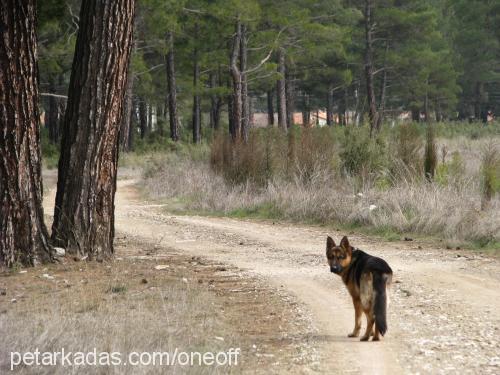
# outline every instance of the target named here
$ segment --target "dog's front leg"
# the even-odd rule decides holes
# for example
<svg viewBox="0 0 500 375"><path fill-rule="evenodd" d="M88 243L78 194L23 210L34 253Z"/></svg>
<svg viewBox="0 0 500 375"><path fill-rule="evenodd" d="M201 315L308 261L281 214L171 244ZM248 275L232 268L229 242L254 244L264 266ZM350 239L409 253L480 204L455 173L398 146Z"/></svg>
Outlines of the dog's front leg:
<svg viewBox="0 0 500 375"><path fill-rule="evenodd" d="M355 326L353 332L348 335L348 337L358 337L361 329L362 311L361 301L357 298L353 298L353 302L355 313Z"/></svg>

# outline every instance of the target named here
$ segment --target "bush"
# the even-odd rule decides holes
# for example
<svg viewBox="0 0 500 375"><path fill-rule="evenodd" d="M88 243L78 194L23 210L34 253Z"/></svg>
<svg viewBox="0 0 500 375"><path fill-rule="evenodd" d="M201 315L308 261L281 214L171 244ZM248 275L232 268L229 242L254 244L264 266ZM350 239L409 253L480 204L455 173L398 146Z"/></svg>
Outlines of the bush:
<svg viewBox="0 0 500 375"><path fill-rule="evenodd" d="M210 163L215 172L222 175L230 183L235 185L249 182L261 187L267 185L272 179L282 179L289 180L298 179L306 183L318 178L321 173L331 173L337 169L337 152L333 144L333 136L329 129L305 129L296 127L291 129L287 135L283 134L280 130L271 128L261 129L251 131L247 143L235 142L226 134L220 132L215 137L211 147Z"/></svg>
<svg viewBox="0 0 500 375"><path fill-rule="evenodd" d="M380 137L373 139L369 137L369 133L366 128L346 128L344 137L342 141L341 148L340 157L342 164L343 171L350 176L359 176L364 180L370 176L375 176L383 170L387 165L386 146L384 140Z"/></svg>
<svg viewBox="0 0 500 375"><path fill-rule="evenodd" d="M391 152L391 161L390 170L391 174L395 180L408 179L413 179L420 176L422 172L422 162L421 151L423 144L418 125L414 124L404 124L395 129L394 135L392 139Z"/></svg>
<svg viewBox="0 0 500 375"><path fill-rule="evenodd" d="M498 145L491 143L489 143L483 153L481 172L482 194L482 210L486 209L495 194L500 191L500 154Z"/></svg>
<svg viewBox="0 0 500 375"><path fill-rule="evenodd" d="M435 181L442 186L445 186L451 183L459 183L459 181L463 180L465 173L465 165L463 160L459 152L456 151L452 153L452 157L451 161L447 164L444 160L437 168Z"/></svg>

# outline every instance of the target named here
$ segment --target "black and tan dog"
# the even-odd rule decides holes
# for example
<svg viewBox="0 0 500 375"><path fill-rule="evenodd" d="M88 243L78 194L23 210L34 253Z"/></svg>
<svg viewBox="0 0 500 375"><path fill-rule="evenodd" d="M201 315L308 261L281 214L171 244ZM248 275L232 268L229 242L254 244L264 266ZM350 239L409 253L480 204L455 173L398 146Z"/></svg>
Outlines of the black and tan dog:
<svg viewBox="0 0 500 375"><path fill-rule="evenodd" d="M387 307L387 296L386 289L390 285L392 278L392 271L388 264L382 259L370 255L358 249L351 247L347 237L343 237L339 246L337 246L332 238L328 236L327 240L326 253L331 272L340 275L352 298L355 311L355 326L353 332L347 336L352 337L358 337L360 332L362 313L366 314L367 322L366 333L362 336L361 341L367 341L372 334L373 336L373 341L377 341L386 333L387 329L386 313Z"/></svg>

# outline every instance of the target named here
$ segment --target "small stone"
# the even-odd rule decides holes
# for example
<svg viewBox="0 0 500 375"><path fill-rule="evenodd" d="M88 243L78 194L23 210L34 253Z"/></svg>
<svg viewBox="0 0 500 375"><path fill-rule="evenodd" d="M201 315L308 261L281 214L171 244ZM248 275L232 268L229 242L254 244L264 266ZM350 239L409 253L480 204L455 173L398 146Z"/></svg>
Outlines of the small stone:
<svg viewBox="0 0 500 375"><path fill-rule="evenodd" d="M21 274L27 273L27 270L22 270L18 272Z"/></svg>
<svg viewBox="0 0 500 375"><path fill-rule="evenodd" d="M188 279L184 277L183 279L182 277L182 282L186 283L187 284L188 283Z"/></svg>
<svg viewBox="0 0 500 375"><path fill-rule="evenodd" d="M0 295L5 296L6 295L6 291L7 290L3 289L0 291Z"/></svg>
<svg viewBox="0 0 500 375"><path fill-rule="evenodd" d="M55 254L53 255L60 257L61 257L65 256L65 249L60 247L54 247Z"/></svg>
<svg viewBox="0 0 500 375"><path fill-rule="evenodd" d="M153 268L155 268L155 270L163 270L169 268L169 265L157 265Z"/></svg>
<svg viewBox="0 0 500 375"><path fill-rule="evenodd" d="M413 241L413 238L408 237L404 237L404 241L409 241L407 242Z"/></svg>
<svg viewBox="0 0 500 375"><path fill-rule="evenodd" d="M144 278L141 280L142 285L143 284L147 284L148 282L148 280Z"/></svg>
<svg viewBox="0 0 500 375"><path fill-rule="evenodd" d="M12 300L11 298L11 303L16 303L17 301L17 299L13 298Z"/></svg>

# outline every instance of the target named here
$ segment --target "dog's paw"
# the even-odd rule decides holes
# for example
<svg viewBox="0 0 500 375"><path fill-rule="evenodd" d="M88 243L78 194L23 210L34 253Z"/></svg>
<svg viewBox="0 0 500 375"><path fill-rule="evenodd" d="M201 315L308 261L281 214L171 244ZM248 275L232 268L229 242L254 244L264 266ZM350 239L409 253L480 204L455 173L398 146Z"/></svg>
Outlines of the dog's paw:
<svg viewBox="0 0 500 375"><path fill-rule="evenodd" d="M374 336L372 340L373 341L380 341L380 338L375 336Z"/></svg>
<svg viewBox="0 0 500 375"><path fill-rule="evenodd" d="M349 333L347 336L350 338L358 337L360 335L357 333Z"/></svg>
<svg viewBox="0 0 500 375"><path fill-rule="evenodd" d="M369 336L364 335L366 336L361 337L360 341L368 341L369 340Z"/></svg>

